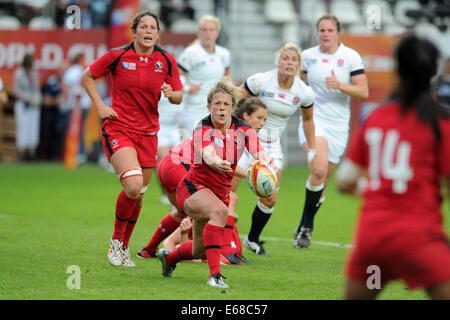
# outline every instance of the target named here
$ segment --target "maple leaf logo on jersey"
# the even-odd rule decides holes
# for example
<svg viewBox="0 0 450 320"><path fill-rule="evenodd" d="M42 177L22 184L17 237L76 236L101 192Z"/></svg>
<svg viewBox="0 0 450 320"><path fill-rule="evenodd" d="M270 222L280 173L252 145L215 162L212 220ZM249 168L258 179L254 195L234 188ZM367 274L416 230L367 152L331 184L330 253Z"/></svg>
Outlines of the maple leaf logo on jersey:
<svg viewBox="0 0 450 320"><path fill-rule="evenodd" d="M158 60L155 64L156 69L154 70L157 72L162 72L162 71L164 64L160 61Z"/></svg>

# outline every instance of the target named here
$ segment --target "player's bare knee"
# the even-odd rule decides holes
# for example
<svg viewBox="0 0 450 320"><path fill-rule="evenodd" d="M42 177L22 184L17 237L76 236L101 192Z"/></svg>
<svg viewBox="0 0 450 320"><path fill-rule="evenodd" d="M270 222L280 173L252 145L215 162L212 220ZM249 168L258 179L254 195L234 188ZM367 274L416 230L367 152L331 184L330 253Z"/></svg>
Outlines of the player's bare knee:
<svg viewBox="0 0 450 320"><path fill-rule="evenodd" d="M311 180L313 180L319 182L323 182L325 179L327 175L327 166L319 165L314 168L313 169L311 173Z"/></svg>
<svg viewBox="0 0 450 320"><path fill-rule="evenodd" d="M143 182L143 174L141 168L134 168L132 169L126 170L120 173L118 176L126 194L133 199L139 197L144 189Z"/></svg>
<svg viewBox="0 0 450 320"><path fill-rule="evenodd" d="M135 199L136 198L140 197L141 193L142 185L142 179L130 179L123 183L122 182L124 189L125 193L131 198Z"/></svg>
<svg viewBox="0 0 450 320"><path fill-rule="evenodd" d="M276 195L275 197L270 196L272 197L264 198L260 198L260 203L262 203L265 207L269 208L273 208L275 206L277 199Z"/></svg>
<svg viewBox="0 0 450 320"><path fill-rule="evenodd" d="M226 222L228 213L228 211L227 207L223 206L221 206L213 209L211 213L211 219L218 220L222 221L222 220Z"/></svg>
<svg viewBox="0 0 450 320"><path fill-rule="evenodd" d="M175 210L170 213L170 214L173 219L178 222L181 222L183 218L187 217L181 213L177 210Z"/></svg>

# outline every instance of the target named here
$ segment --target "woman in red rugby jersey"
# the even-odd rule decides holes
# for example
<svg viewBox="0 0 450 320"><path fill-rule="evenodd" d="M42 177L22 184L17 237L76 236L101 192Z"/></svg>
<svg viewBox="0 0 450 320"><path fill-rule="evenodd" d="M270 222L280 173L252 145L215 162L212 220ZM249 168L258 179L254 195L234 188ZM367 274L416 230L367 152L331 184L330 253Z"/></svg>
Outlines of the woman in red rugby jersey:
<svg viewBox="0 0 450 320"><path fill-rule="evenodd" d="M429 41L410 34L401 40L395 50L396 70L399 77L399 84L392 100L377 107L364 121L358 133L352 137L346 157L338 169L336 178L340 190L347 193L364 192L364 200L356 231L355 242L348 259L346 269L347 278L344 295L346 299L374 299L390 280L404 280L410 289L424 288L432 299L450 299L450 249L448 239L443 226L441 186L440 181L446 181L450 188L450 113L446 108L436 103L431 95L430 82L437 71L439 52L435 45Z"/></svg>
<svg viewBox="0 0 450 320"><path fill-rule="evenodd" d="M163 158L157 168L157 173L160 181L171 203L175 209L170 212L162 219L148 244L137 253L137 257L144 259L156 256L159 244L177 229L185 215L181 213L177 207L176 196L176 189L178 184L189 170L191 165L194 161L192 142L192 138L187 138L180 144L170 149L170 154ZM237 200L237 195L231 191L229 214L225 228L224 235L224 241L222 245L222 255L221 259L223 264L245 264L248 263L241 258L241 244L235 224L235 215L234 211ZM267 108L263 102L257 98L251 98L239 101L233 115L237 118L242 120L248 124L257 132L263 127L267 116ZM235 187L232 191L236 190L239 183L234 183L236 179L240 180L246 177L246 168L240 168L238 164L234 173L233 182ZM245 152L245 157L249 157L247 152Z"/></svg>
<svg viewBox="0 0 450 320"><path fill-rule="evenodd" d="M229 287L223 281L223 277L220 272L220 256L224 230L227 220L232 178L237 164L245 149L256 159L273 162L271 157L267 155L260 145L255 131L246 123L232 116L234 110L239 97L239 88L226 81L220 81L208 94L208 109L211 114L199 122L193 133L194 161L189 171L177 187L176 196L178 206L185 214L193 219L193 240L185 242L175 250L171 252L163 248L159 251L158 256L162 263L162 276L170 277L177 263L183 260L190 260L198 258L207 259L210 273L207 285L222 288Z"/></svg>
<svg viewBox="0 0 450 320"><path fill-rule="evenodd" d="M117 199L116 206L114 232L111 239L107 256L110 263L115 266L135 266L130 258L128 246L130 238L141 209L143 195L151 179L153 169L157 164L157 135L159 128L158 102L162 91L172 104L179 104L182 99L182 87L176 62L173 56L160 48L157 44L160 37L160 29L158 17L149 11L144 11L134 17L131 28L134 40L131 44L108 51L89 66L82 75L83 84L96 107L102 122L102 140L106 155L117 173L123 188ZM107 106L100 97L95 80L109 74L112 79L112 106Z"/></svg>

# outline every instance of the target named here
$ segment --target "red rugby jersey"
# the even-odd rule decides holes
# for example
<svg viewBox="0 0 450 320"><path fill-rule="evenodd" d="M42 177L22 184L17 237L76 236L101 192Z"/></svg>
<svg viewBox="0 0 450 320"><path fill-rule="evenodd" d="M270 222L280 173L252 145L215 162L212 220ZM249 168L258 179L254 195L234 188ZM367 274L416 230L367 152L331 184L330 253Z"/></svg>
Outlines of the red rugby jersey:
<svg viewBox="0 0 450 320"><path fill-rule="evenodd" d="M91 64L89 67L96 79L111 73L112 79L112 107L118 115L118 117L108 121L126 128L131 131L142 134L156 134L159 129L159 122L158 103L161 96L161 86L165 83L170 84L174 91L182 90L182 86L176 61L174 57L159 47L155 46L153 53L149 55L136 54L133 43L125 46L108 51Z"/></svg>
<svg viewBox="0 0 450 320"><path fill-rule="evenodd" d="M209 115L201 120L193 132L194 160L190 170L187 174L185 178L191 182L203 185L212 190L216 195L225 196L230 192L232 180L236 166L244 152L245 147L251 155L263 150L256 133L248 124L232 116L232 123L226 134L222 134L220 130L214 128ZM229 161L232 165L233 173L224 173L213 169L203 161L200 154L201 149L209 145L213 146L217 155L223 159Z"/></svg>
<svg viewBox="0 0 450 320"><path fill-rule="evenodd" d="M418 223L431 222L441 223L442 216L440 208L442 200L439 177L450 175L450 119L440 119L439 124L441 139L437 142L432 127L426 124L418 118L416 113L412 111L402 114L401 107L398 102L391 102L381 106L373 111L363 124L358 133L354 134L351 139L346 157L355 163L366 169L369 175L369 185L364 195L363 212L362 218L385 219L407 219L412 222L417 219Z"/></svg>

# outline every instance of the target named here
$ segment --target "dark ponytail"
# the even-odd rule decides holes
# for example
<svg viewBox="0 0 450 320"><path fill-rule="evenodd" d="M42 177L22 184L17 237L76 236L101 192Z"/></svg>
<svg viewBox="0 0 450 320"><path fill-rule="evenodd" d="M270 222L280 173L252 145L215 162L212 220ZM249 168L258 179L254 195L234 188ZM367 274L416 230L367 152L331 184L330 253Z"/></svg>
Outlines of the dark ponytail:
<svg viewBox="0 0 450 320"><path fill-rule="evenodd" d="M395 95L400 102L403 111L406 112L413 109L417 112L418 118L432 127L436 138L439 142L440 136L440 132L438 124L439 117L448 116L448 112L433 99L431 91L431 79L437 72L438 62L440 55L438 48L429 40L422 39L413 34L411 34L400 40L395 49L395 57L397 64L397 71L400 78L399 86Z"/></svg>

